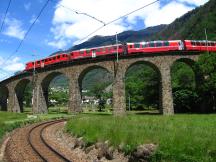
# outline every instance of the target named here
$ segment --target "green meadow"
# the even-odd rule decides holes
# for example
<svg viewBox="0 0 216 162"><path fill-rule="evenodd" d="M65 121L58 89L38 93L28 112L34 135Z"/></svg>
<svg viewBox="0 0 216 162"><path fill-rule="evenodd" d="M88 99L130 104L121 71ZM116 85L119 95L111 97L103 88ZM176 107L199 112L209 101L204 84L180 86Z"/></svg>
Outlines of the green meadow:
<svg viewBox="0 0 216 162"><path fill-rule="evenodd" d="M216 115L176 115L172 116L152 115L137 115L133 114L123 117L115 117L111 115L87 114L83 114L72 118L66 126L66 131L76 136L83 137L86 143L90 145L98 141L104 141L109 140L112 146L117 148L123 145L124 154L130 154L138 145L152 143L159 145L155 153L151 158L151 161L166 161L174 162L172 161L184 162L205 162L216 161Z"/></svg>

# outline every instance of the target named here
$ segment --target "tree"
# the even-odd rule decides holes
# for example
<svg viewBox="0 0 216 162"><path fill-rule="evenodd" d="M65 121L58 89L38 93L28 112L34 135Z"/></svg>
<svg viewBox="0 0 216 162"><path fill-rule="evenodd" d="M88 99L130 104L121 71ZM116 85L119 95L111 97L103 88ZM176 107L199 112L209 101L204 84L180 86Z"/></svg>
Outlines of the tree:
<svg viewBox="0 0 216 162"><path fill-rule="evenodd" d="M95 84L90 91L91 91L92 94L98 99L99 99L99 103L98 107L100 112L105 108L105 100L104 98L105 94L104 90L107 86L107 84L105 83L97 83L99 84Z"/></svg>
<svg viewBox="0 0 216 162"><path fill-rule="evenodd" d="M202 100L205 104L203 105L206 106L202 109L206 109L211 108L207 111L216 111L216 105L215 101L216 93L216 53L203 53L199 58L198 62L199 70L203 77L203 78L200 83L201 83L199 86L199 93Z"/></svg>
<svg viewBox="0 0 216 162"><path fill-rule="evenodd" d="M132 109L146 109L146 107L152 107L157 108L159 104L159 76L155 70L149 66L144 64L138 64L136 65L135 65L129 69L126 75L126 96L128 96L126 99L128 104L128 98L130 95L130 101Z"/></svg>
<svg viewBox="0 0 216 162"><path fill-rule="evenodd" d="M195 78L195 74L191 67L190 67L186 64L183 62L177 62L172 66L171 71L172 83L173 99L175 112L191 112L196 111L196 103L198 99L198 96L196 91Z"/></svg>

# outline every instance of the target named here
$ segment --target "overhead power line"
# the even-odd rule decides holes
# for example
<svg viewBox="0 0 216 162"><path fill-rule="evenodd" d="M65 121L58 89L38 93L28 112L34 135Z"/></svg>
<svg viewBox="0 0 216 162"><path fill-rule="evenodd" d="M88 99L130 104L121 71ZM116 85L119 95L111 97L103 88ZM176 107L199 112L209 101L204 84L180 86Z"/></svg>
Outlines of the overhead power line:
<svg viewBox="0 0 216 162"><path fill-rule="evenodd" d="M113 20L107 23L106 23L102 26L98 28L86 36L79 40L80 42L87 39L87 38L101 29L108 25L121 19L128 16L129 15L142 9L154 4L155 3L160 1L161 0L157 0L155 1L154 1L137 9L134 10L128 13Z"/></svg>
<svg viewBox="0 0 216 162"><path fill-rule="evenodd" d="M105 26L107 24L105 22L87 13L81 12L77 10L69 8L61 4L57 4L60 6L76 14L79 14L84 15L93 19L101 23ZM51 0L51 2L56 2L53 0Z"/></svg>
<svg viewBox="0 0 216 162"><path fill-rule="evenodd" d="M50 0L47 0L45 4L43 6L38 15L35 19L34 21L29 28L22 39L21 40L15 51L10 55L7 57L5 61L2 65L2 66L6 64L9 59L16 53L18 52L24 41L27 36L30 32L33 27L40 16L48 4Z"/></svg>
<svg viewBox="0 0 216 162"><path fill-rule="evenodd" d="M5 20L6 17L11 3L11 0L9 0L9 2L5 13L4 17L2 21L2 24L0 30L0 34L1 32L2 31Z"/></svg>

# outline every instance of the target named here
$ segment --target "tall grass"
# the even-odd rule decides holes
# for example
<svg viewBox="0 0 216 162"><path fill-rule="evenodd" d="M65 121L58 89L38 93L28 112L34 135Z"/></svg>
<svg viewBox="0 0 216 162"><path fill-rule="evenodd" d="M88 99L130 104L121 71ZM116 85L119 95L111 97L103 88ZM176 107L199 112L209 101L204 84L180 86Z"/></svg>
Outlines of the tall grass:
<svg viewBox="0 0 216 162"><path fill-rule="evenodd" d="M129 153L135 149L137 145L149 143L154 143L158 145L158 148L151 161L185 161L189 162L208 161L216 161L216 115L186 115L164 116L155 115L149 116L130 115L125 117L114 117L110 115L81 115L71 119L66 126L67 131L73 134L84 137L87 143L93 143L99 141L104 141L109 140L113 146L117 147L123 144L125 153Z"/></svg>
<svg viewBox="0 0 216 162"><path fill-rule="evenodd" d="M26 114L17 113L1 112L0 113L0 143L2 139L2 138L6 131L7 132L8 132L19 126L20 124L17 122L12 123L8 124L7 123L9 120L10 122L13 121L22 120L26 118Z"/></svg>

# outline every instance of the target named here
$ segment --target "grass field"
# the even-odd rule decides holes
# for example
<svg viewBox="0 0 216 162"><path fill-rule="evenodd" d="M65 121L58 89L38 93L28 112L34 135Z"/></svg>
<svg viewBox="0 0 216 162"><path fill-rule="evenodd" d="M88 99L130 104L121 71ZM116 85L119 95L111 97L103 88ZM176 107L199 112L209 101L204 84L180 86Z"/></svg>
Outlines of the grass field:
<svg viewBox="0 0 216 162"><path fill-rule="evenodd" d="M105 114L101 115L83 114L71 119L66 126L67 131L73 134L84 137L85 141L90 144L99 141L104 141L109 140L113 146L117 147L123 144L125 153L129 153L135 149L137 145L151 143L157 144L158 148L156 152L152 157L152 161L162 161L197 162L206 161L204 162L216 161L216 115L178 115L172 116L150 115L129 115L125 117L115 117Z"/></svg>
<svg viewBox="0 0 216 162"><path fill-rule="evenodd" d="M34 116L37 118L32 117L28 118L29 114L28 116L29 113L19 113L1 112L0 110L0 144L2 139L2 138L6 132L9 132L16 128L28 123L35 122L43 120L46 120L58 118L66 118L71 116L65 113L58 113L56 112L52 109L50 113L51 114L45 114ZM53 111L55 112L52 112Z"/></svg>
<svg viewBox="0 0 216 162"><path fill-rule="evenodd" d="M0 112L0 142L2 138L5 133L6 132L10 131L17 127L17 125L15 123L11 124L7 124L7 122L11 122L15 121L14 122L19 120L23 120L27 118L27 115L26 114L14 113L4 112Z"/></svg>

